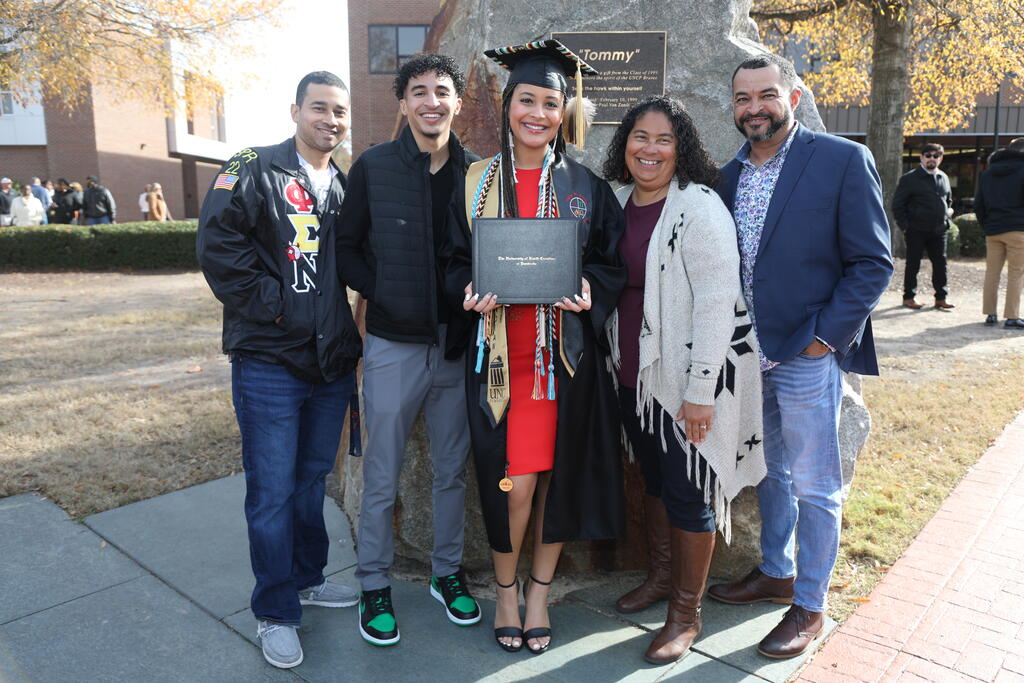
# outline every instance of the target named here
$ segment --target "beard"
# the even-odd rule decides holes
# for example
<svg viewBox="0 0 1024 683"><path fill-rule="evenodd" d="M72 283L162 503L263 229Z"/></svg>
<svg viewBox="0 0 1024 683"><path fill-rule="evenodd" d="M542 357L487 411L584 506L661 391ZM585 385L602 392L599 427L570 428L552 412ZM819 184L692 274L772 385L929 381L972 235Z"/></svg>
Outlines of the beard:
<svg viewBox="0 0 1024 683"><path fill-rule="evenodd" d="M736 129L749 141L753 143L763 142L771 138L778 132L784 128L788 128L792 120L791 111L786 110L778 118L767 112L757 115L766 117L769 123L762 133L748 133L744 126L749 120L755 116L749 114L735 120Z"/></svg>

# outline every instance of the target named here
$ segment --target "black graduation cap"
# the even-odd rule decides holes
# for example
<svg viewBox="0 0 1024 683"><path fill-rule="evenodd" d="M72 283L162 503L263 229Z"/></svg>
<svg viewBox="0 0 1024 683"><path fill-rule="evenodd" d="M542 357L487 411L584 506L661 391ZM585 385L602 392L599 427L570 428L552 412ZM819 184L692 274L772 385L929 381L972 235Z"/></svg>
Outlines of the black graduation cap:
<svg viewBox="0 0 1024 683"><path fill-rule="evenodd" d="M503 47L485 51L484 55L510 71L509 85L523 83L558 90L568 97L568 79L575 79L575 131L570 141L579 149L583 149L586 127L583 105L582 88L582 77L599 74L596 70L557 40L550 39L514 46Z"/></svg>

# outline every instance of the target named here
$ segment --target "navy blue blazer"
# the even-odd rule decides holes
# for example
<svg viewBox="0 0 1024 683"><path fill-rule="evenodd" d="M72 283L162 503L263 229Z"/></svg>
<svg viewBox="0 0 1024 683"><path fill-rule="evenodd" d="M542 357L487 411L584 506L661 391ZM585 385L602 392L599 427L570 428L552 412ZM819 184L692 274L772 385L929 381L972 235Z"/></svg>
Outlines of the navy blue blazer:
<svg viewBox="0 0 1024 683"><path fill-rule="evenodd" d="M799 126L779 177L768 208L753 273L754 309L759 343L766 358L781 362L791 360L817 337L835 348L843 370L863 374L879 374L869 317L889 282L893 271L889 228L884 209L879 177L868 149L860 144ZM733 213L741 164L735 157L722 169L723 179L716 191Z"/></svg>

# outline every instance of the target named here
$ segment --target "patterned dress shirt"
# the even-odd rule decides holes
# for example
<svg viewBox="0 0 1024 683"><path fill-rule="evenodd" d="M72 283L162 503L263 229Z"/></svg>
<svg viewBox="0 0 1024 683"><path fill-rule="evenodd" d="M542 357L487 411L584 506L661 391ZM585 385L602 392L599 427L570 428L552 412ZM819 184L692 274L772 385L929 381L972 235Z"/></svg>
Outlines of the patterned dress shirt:
<svg viewBox="0 0 1024 683"><path fill-rule="evenodd" d="M774 156L758 167L749 161L750 144L746 141L735 156L741 167L734 203L734 215L738 236L741 259L741 280L743 292L756 333L756 306L753 295L753 273L768 208L787 155L794 139L797 125ZM765 372L780 364L765 357L759 348L761 371Z"/></svg>

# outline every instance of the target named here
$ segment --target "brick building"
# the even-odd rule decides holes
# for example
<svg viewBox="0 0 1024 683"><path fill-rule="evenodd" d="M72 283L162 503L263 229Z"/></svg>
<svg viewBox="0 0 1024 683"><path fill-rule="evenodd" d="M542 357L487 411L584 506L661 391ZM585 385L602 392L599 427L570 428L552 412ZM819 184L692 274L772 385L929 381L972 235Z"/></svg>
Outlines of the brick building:
<svg viewBox="0 0 1024 683"><path fill-rule="evenodd" d="M350 74L352 97L352 150L353 158L372 145L392 139L403 123L392 88L392 83L398 68L407 58L422 50L429 26L440 8L440 0L348 0L349 20Z"/></svg>
<svg viewBox="0 0 1024 683"><path fill-rule="evenodd" d="M9 176L17 182L26 182L33 176L55 180L60 177L83 183L86 176L95 175L115 195L118 221L142 220L138 199L146 183L160 182L171 214L174 218L197 218L201 201L220 164L234 152L226 143L224 118L217 110L184 112L174 117L166 117L159 108L138 102L117 102L108 89L94 87L83 103L70 112L54 101L19 106L11 93L0 92L0 175Z"/></svg>

